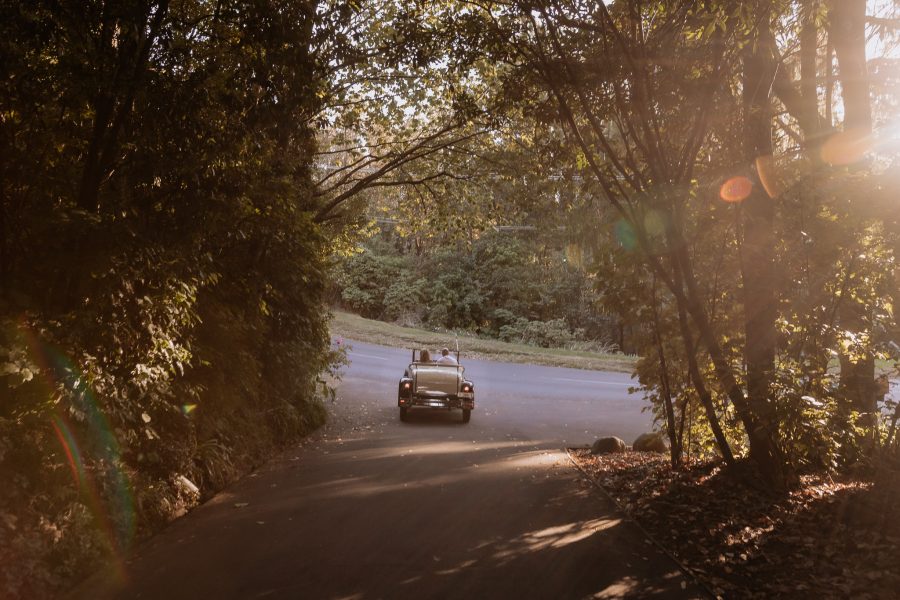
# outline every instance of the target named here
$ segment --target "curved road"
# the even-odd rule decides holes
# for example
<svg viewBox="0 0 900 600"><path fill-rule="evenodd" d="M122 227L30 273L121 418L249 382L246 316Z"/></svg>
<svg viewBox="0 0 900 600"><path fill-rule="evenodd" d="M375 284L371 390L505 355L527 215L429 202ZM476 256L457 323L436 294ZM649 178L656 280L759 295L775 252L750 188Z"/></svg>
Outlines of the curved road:
<svg viewBox="0 0 900 600"><path fill-rule="evenodd" d="M395 385L409 359L409 352L352 342L351 365L345 372L328 427L176 522L142 547L124 565L125 576L116 576L114 569L91 578L73 594L78 598L295 598L299 599L452 598L697 598L703 595L627 521L623 521L608 502L580 478L562 450L612 433L629 441L652 425L643 400L626 392L632 383L627 375L462 359L468 376L475 382L477 406L468 425L461 424L459 412L413 412L409 423L399 422Z"/></svg>

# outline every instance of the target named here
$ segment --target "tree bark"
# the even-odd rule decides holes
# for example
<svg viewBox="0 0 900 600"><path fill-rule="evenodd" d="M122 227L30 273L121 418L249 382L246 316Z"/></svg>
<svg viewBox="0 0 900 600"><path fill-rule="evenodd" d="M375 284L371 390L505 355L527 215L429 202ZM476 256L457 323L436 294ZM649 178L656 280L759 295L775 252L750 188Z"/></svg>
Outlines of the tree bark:
<svg viewBox="0 0 900 600"><path fill-rule="evenodd" d="M757 166L757 177L751 193L740 208L743 233L741 261L742 265L747 399L754 422L748 431L751 456L768 482L778 488L786 484L785 465L778 443L778 424L774 399L770 398L775 366L777 305L775 293L774 232L775 207L774 198L770 197L771 185L764 179L772 175L762 172L773 151L772 134L773 114L770 95L776 72L774 37L771 30L771 6L767 1L758 3L760 17L755 30L755 35L745 51L743 59L744 154L747 161Z"/></svg>
<svg viewBox="0 0 900 600"><path fill-rule="evenodd" d="M686 310L683 303L679 303L677 308L679 325L688 363L689 376L706 414L708 423L716 440L719 450L727 464L734 464L735 460L733 453L721 427L716 413L711 394L700 372L697 357L697 350L689 324ZM683 279L680 265L673 260L674 277L676 285L683 286Z"/></svg>
<svg viewBox="0 0 900 600"><path fill-rule="evenodd" d="M7 200L5 180L2 167L0 167L0 299L4 299L8 298L10 290L10 275L11 271L10 258L8 253L9 241L8 229Z"/></svg>
<svg viewBox="0 0 900 600"><path fill-rule="evenodd" d="M676 428L674 406L672 398L670 381L668 375L668 367L660 329L660 324L658 307L656 278L654 277L652 290L653 298L652 306L653 312L654 335L660 366L660 377L663 396L663 401L667 422L667 431L670 442L670 457L673 468L678 468L682 461L682 450Z"/></svg>
<svg viewBox="0 0 900 600"><path fill-rule="evenodd" d="M866 0L828 0L829 24L829 36L838 61L839 73L844 110L844 130L853 130L863 136L872 132L872 113L866 55Z"/></svg>
<svg viewBox="0 0 900 600"><path fill-rule="evenodd" d="M837 55L844 112L844 131L848 138L848 143L861 143L872 131L872 114L866 56L866 0L828 0L829 38ZM841 371L840 384L846 398L855 410L870 415L868 425L874 425L876 405L875 361L872 353L868 350L862 358L855 360L845 354L840 357ZM841 303L840 320L843 329L854 332L863 332L871 328L870 309L863 304L848 298Z"/></svg>
<svg viewBox="0 0 900 600"><path fill-rule="evenodd" d="M819 35L816 19L815 3L810 0L804 0L802 7L800 41L800 93L802 101L802 114L800 121L808 152L816 154L815 150L819 144L822 129L819 111L817 77L817 62Z"/></svg>
<svg viewBox="0 0 900 600"><path fill-rule="evenodd" d="M773 90L788 112L798 122L802 135L802 143L807 154L817 166L820 162L818 149L822 141L823 119L819 113L817 76L818 30L816 22L816 8L814 0L804 0L800 7L801 28L800 33L800 73L799 90L791 79L783 63L779 65L774 81Z"/></svg>

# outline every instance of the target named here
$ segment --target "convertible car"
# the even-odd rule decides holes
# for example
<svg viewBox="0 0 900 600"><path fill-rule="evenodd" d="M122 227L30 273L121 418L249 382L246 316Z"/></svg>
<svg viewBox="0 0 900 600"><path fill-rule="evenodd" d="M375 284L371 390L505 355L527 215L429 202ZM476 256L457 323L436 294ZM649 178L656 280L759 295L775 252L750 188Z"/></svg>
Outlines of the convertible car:
<svg viewBox="0 0 900 600"><path fill-rule="evenodd" d="M464 367L458 364L447 364L417 360L417 352L413 349L412 360L399 383L398 394L398 403L401 421L407 421L410 409L415 408L441 409L449 411L455 409L462 409L462 423L470 422L471 412L475 407L474 384L464 377ZM459 353L457 352L457 363L459 359Z"/></svg>

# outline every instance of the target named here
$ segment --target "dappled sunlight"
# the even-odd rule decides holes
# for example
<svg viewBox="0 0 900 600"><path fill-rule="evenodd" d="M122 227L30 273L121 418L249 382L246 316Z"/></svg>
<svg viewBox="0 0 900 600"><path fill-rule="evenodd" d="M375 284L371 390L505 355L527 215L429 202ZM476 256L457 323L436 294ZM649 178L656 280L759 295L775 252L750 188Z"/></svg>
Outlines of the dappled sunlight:
<svg viewBox="0 0 900 600"><path fill-rule="evenodd" d="M518 441L494 442L485 442L463 441L457 441L435 442L429 441L418 444L412 443L405 444L401 447L397 446L383 447L362 451L354 456L361 460L372 460L394 458L401 456L426 456L464 454L493 450L501 450L517 448L523 446L526 442ZM544 441L532 442L532 444L540 444Z"/></svg>
<svg viewBox="0 0 900 600"><path fill-rule="evenodd" d="M546 467L561 463L566 460L567 455L561 451L538 451L533 451L518 453L500 460L494 461L480 465L480 469L484 472L496 473L539 467Z"/></svg>
<svg viewBox="0 0 900 600"><path fill-rule="evenodd" d="M500 544L492 557L502 564L523 554L551 549L559 549L582 541L601 531L620 525L621 519L609 519L599 518L593 520L573 522L532 531L523 534L516 538Z"/></svg>
<svg viewBox="0 0 900 600"><path fill-rule="evenodd" d="M333 485L322 484L312 487L320 489L320 497L331 498L340 498L344 497L361 498L396 492L407 492L418 489L437 487L457 482L464 477L456 475L441 474L433 477L423 479L410 483L401 482L387 483L379 481L374 477L356 477L343 479ZM310 492L312 488L305 488L302 493L306 494Z"/></svg>
<svg viewBox="0 0 900 600"><path fill-rule="evenodd" d="M456 566L448 569L444 569L436 571L436 574L445 576L450 575L454 575L460 573L466 569L475 566L477 563L477 561L473 559L469 559L462 562Z"/></svg>
<svg viewBox="0 0 900 600"><path fill-rule="evenodd" d="M390 482L375 476L347 477L304 487L303 494L318 492L321 496L333 498L344 497L359 498L397 492L407 492L417 489L431 488L456 484L471 478L493 476L504 473L512 474L518 471L531 469L535 471L543 467L548 467L559 464L566 459L565 453L558 451L528 451L482 462L473 462L464 466L456 466L445 472L437 471L433 476L416 480L412 482L404 481ZM496 450L510 447L512 443L478 444L477 448L467 449L464 444L455 443L437 453L423 452L422 454L464 453L468 452ZM379 451L370 456L365 452L361 452L356 458L404 460L417 454ZM449 448L456 449L456 452L448 452Z"/></svg>
<svg viewBox="0 0 900 600"><path fill-rule="evenodd" d="M599 599L605 599L620 598L634 592L638 589L638 582L634 577L626 576L593 595L592 598Z"/></svg>
<svg viewBox="0 0 900 600"><path fill-rule="evenodd" d="M232 489L227 489L220 492L205 502L205 506L214 506L235 501L238 496Z"/></svg>

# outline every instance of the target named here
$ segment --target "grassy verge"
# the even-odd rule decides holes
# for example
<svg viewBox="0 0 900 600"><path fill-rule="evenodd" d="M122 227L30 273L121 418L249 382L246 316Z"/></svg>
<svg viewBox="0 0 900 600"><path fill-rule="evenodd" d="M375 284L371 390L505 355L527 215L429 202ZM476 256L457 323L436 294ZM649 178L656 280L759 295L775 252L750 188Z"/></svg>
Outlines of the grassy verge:
<svg viewBox="0 0 900 600"><path fill-rule="evenodd" d="M459 336L459 345L464 355L471 358L595 370L614 371L631 373L634 367L635 357L623 354L603 353L555 348L542 348L468 336ZM451 332L432 331L405 327L365 318L341 311L334 311L334 319L331 323L331 334L358 341L402 348L426 348L435 349L453 344L456 336Z"/></svg>

